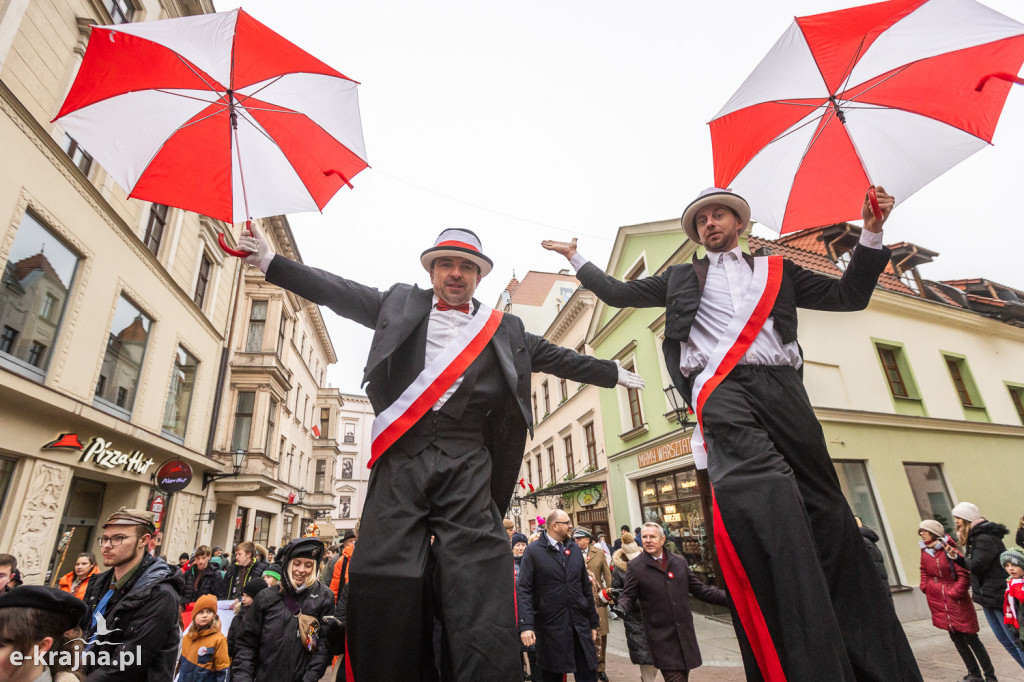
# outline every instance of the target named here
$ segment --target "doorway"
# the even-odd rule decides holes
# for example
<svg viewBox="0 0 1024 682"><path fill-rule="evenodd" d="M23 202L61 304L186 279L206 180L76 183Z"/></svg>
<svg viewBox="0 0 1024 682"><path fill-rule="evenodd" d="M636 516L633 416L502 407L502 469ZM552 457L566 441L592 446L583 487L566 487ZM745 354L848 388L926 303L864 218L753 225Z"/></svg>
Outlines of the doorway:
<svg viewBox="0 0 1024 682"><path fill-rule="evenodd" d="M79 478L72 478L66 504L46 580L48 585L56 585L60 577L71 571L78 555L84 553L98 554L95 539L106 486L101 482Z"/></svg>

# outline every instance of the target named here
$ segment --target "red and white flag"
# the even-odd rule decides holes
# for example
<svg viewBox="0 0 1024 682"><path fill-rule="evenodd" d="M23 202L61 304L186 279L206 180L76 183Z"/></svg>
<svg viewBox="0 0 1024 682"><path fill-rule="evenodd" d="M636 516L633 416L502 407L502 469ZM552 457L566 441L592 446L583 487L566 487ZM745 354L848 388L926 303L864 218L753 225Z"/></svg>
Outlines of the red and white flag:
<svg viewBox="0 0 1024 682"><path fill-rule="evenodd" d="M317 425L313 425L312 430L313 435L318 438L321 436L321 432L318 426Z"/></svg>

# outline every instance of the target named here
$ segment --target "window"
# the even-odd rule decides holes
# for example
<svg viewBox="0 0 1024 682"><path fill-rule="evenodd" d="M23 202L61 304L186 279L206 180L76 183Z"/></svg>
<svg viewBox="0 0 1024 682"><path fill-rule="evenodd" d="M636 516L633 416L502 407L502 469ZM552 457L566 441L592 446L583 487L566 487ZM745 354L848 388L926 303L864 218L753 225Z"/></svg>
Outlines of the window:
<svg viewBox="0 0 1024 682"><path fill-rule="evenodd" d="M629 411L631 428L634 429L643 426L643 420L639 394L639 390L635 388L626 389ZM628 371L635 372L633 363L631 362L622 366Z"/></svg>
<svg viewBox="0 0 1024 682"><path fill-rule="evenodd" d="M584 434L587 452L589 466L596 470L598 466L597 448L593 421L584 426Z"/></svg>
<svg viewBox="0 0 1024 682"><path fill-rule="evenodd" d="M683 470L637 481L642 522L654 522L666 528L671 535L679 537L680 549L697 578L703 583L707 582L714 573L713 563L707 542L707 535L696 477L696 470L691 466Z"/></svg>
<svg viewBox="0 0 1024 682"><path fill-rule="evenodd" d="M10 353L18 336L18 331L9 326L4 325L2 336L0 336L0 351Z"/></svg>
<svg viewBox="0 0 1024 682"><path fill-rule="evenodd" d="M1017 386L1009 385L1008 388L1013 405L1022 424L1024 424L1024 386Z"/></svg>
<svg viewBox="0 0 1024 682"><path fill-rule="evenodd" d="M267 426L267 432L265 440L265 446L264 450L266 455L270 456L272 440L275 423L275 415L278 403L271 397L269 404Z"/></svg>
<svg viewBox="0 0 1024 682"><path fill-rule="evenodd" d="M342 462L341 474L341 478L345 480L349 480L353 478L353 468L354 466L352 458L345 458Z"/></svg>
<svg viewBox="0 0 1024 682"><path fill-rule="evenodd" d="M100 374L103 385L103 391L97 386L97 398L101 403L112 404L131 413L138 383L140 377L152 321L125 297L121 295L114 315L114 319L109 334Z"/></svg>
<svg viewBox="0 0 1024 682"><path fill-rule="evenodd" d="M946 355L945 360L948 369L955 389L962 405L966 407L974 406L972 400L964 380L962 369L963 361Z"/></svg>
<svg viewBox="0 0 1024 682"><path fill-rule="evenodd" d="M531 462L528 458L525 463L526 465L526 480L532 484L533 477L532 476L532 467Z"/></svg>
<svg viewBox="0 0 1024 682"><path fill-rule="evenodd" d="M256 511L254 521L253 542L265 546L269 545L270 532L270 528L272 516L269 512Z"/></svg>
<svg viewBox="0 0 1024 682"><path fill-rule="evenodd" d="M253 300L251 308L248 333L245 352L261 352L262 346L265 323L267 314L268 302L264 300Z"/></svg>
<svg viewBox="0 0 1024 682"><path fill-rule="evenodd" d="M537 396L535 392L532 395L532 399L534 422L535 426L540 420L538 410Z"/></svg>
<svg viewBox="0 0 1024 682"><path fill-rule="evenodd" d="M283 352L286 339L286 329L287 319L282 308L282 313L280 318L277 348L277 354L280 356Z"/></svg>
<svg viewBox="0 0 1024 682"><path fill-rule="evenodd" d="M914 380L904 348L900 344L875 340L875 345L883 374L886 380L896 413L913 416L927 416L924 405Z"/></svg>
<svg viewBox="0 0 1024 682"><path fill-rule="evenodd" d="M549 479L551 483L555 483L557 479L556 462L555 464L554 450L553 446L549 446L547 449L549 468Z"/></svg>
<svg viewBox="0 0 1024 682"><path fill-rule="evenodd" d="M205 252L201 256L194 297L194 302L201 308L203 308L209 280L212 264Z"/></svg>
<svg viewBox="0 0 1024 682"><path fill-rule="evenodd" d="M631 281L639 279L646 275L646 266L645 261L642 257L627 273L622 279L626 281Z"/></svg>
<svg viewBox="0 0 1024 682"><path fill-rule="evenodd" d="M542 382L543 403L544 409L544 418L550 413L550 403L549 388L548 383L546 380Z"/></svg>
<svg viewBox="0 0 1024 682"><path fill-rule="evenodd" d="M176 353L166 401L162 427L163 431L174 435L180 438L184 438L190 406L194 391L198 364L198 360L186 350L179 345Z"/></svg>
<svg viewBox="0 0 1024 682"><path fill-rule="evenodd" d="M4 503L12 481L16 461L5 457L0 457L0 512L3 512Z"/></svg>
<svg viewBox="0 0 1024 682"><path fill-rule="evenodd" d="M325 491L325 486L326 468L327 462L323 459L318 459L315 464L314 493L320 493Z"/></svg>
<svg viewBox="0 0 1024 682"><path fill-rule="evenodd" d="M943 526L947 533L952 533L954 529L954 523L952 513L953 504L946 485L940 464L905 463L904 466L921 520L932 519L939 521Z"/></svg>
<svg viewBox="0 0 1024 682"><path fill-rule="evenodd" d="M76 255L31 213L25 213L20 222L0 283L0 366L25 374L35 379L42 380L47 369L60 329L60 325L79 260Z"/></svg>
<svg viewBox="0 0 1024 682"><path fill-rule="evenodd" d="M862 461L838 461L833 462L839 477L842 491L855 515L859 518L864 526L876 532L880 538L876 544L883 557L888 580L890 585L898 584L891 548L885 531L872 487L869 480L866 463Z"/></svg>
<svg viewBox="0 0 1024 682"><path fill-rule="evenodd" d="M355 443L355 424L347 421L344 425L344 443L349 444Z"/></svg>
<svg viewBox="0 0 1024 682"><path fill-rule="evenodd" d="M151 206L148 220L145 235L143 240L146 246L154 255L158 255L167 220L168 206L154 203Z"/></svg>
<svg viewBox="0 0 1024 682"><path fill-rule="evenodd" d="M280 462L285 453L285 449L287 441L286 436L281 436L279 444L278 454L277 457L278 463Z"/></svg>
<svg viewBox="0 0 1024 682"><path fill-rule="evenodd" d="M130 23L134 14L134 6L127 0L104 0L104 5L111 17L113 24Z"/></svg>
<svg viewBox="0 0 1024 682"><path fill-rule="evenodd" d="M330 418L330 408L321 408L320 413L320 431L321 433L320 438L328 438Z"/></svg>
<svg viewBox="0 0 1024 682"><path fill-rule="evenodd" d="M544 486L543 474L542 465L542 457L540 453L538 453L535 458L536 462L537 476L538 479L537 486L538 489Z"/></svg>
<svg viewBox="0 0 1024 682"><path fill-rule="evenodd" d="M559 382L560 404L565 402L568 396L567 391L567 381L563 378L559 378Z"/></svg>
<svg viewBox="0 0 1024 682"><path fill-rule="evenodd" d="M33 341L32 346L29 352L28 363L38 368L46 352L47 346L37 341Z"/></svg>
<svg viewBox="0 0 1024 682"><path fill-rule="evenodd" d="M234 451L240 449L247 450L249 446L254 404L255 400L255 392L239 392L237 402L233 432L231 443L231 450Z"/></svg>
<svg viewBox="0 0 1024 682"><path fill-rule="evenodd" d="M565 453L567 473L569 478L575 477L575 472L574 459L571 434L563 439Z"/></svg>
<svg viewBox="0 0 1024 682"><path fill-rule="evenodd" d="M345 496L339 496L339 514L340 518L351 518L351 496Z"/></svg>
<svg viewBox="0 0 1024 682"><path fill-rule="evenodd" d="M92 165L93 158L78 145L77 141L65 133L62 147L77 168L81 170L83 174L88 175Z"/></svg>
<svg viewBox="0 0 1024 682"><path fill-rule="evenodd" d="M878 351L889 386L891 394L895 397L909 397L909 395L898 364L896 356L896 350L891 348L879 347Z"/></svg>
<svg viewBox="0 0 1024 682"><path fill-rule="evenodd" d="M977 387L964 356L950 353L945 353L943 357L959 401L961 404L966 418L971 421L988 422L988 415Z"/></svg>
<svg viewBox="0 0 1024 682"><path fill-rule="evenodd" d="M304 406L302 414L300 418L300 421L304 427L307 421L307 416L311 417L311 413L309 409L309 397L308 395L304 397Z"/></svg>

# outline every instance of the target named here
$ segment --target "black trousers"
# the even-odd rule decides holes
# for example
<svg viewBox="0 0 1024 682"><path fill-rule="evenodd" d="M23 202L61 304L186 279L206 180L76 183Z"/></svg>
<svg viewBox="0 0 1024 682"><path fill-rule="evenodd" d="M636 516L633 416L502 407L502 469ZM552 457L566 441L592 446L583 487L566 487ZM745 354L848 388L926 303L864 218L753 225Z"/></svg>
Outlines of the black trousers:
<svg viewBox="0 0 1024 682"><path fill-rule="evenodd" d="M589 669L585 652L577 636L572 637L574 649L575 668L576 672L572 673L575 682L596 682L598 678L596 669ZM565 682L568 678L569 673L551 672L546 670L542 670L540 679L544 682ZM534 673L534 680L538 679Z"/></svg>
<svg viewBox="0 0 1024 682"><path fill-rule="evenodd" d="M984 674L985 678L995 677L994 668L986 649L977 633L971 634L955 631L949 631L949 635L964 663L969 673L980 677Z"/></svg>
<svg viewBox="0 0 1024 682"><path fill-rule="evenodd" d="M442 669L446 682L522 682L514 608L514 575L509 541L490 495L491 457L481 446L454 458L432 444L414 455L394 447L382 455L371 472L359 538L349 569L348 646L356 682L417 681L436 677L433 636L435 614L444 626ZM427 562L433 563L432 576Z"/></svg>
<svg viewBox="0 0 1024 682"><path fill-rule="evenodd" d="M712 392L703 410L703 431L708 447L708 472L720 516L751 587L787 682L921 681L921 675L884 583L879 581L837 477L824 438L796 369L740 365ZM744 628L733 610L748 680L764 680ZM722 551L721 539L716 536L716 546Z"/></svg>

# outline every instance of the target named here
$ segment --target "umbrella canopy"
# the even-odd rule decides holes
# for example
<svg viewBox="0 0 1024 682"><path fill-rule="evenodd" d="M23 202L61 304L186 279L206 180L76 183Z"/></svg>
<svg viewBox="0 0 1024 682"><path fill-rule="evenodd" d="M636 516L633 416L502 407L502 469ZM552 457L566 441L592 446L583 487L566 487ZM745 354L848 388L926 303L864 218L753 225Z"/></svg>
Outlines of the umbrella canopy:
<svg viewBox="0 0 1024 682"><path fill-rule="evenodd" d="M1016 74L1024 61L1024 25L971 0L894 0L797 19L711 122L716 185L742 194L752 206L753 219L782 233L859 218L866 187L877 182L901 202L960 161L990 144L1011 84L1005 74ZM978 90L979 81L996 71L1003 74Z"/></svg>
<svg viewBox="0 0 1024 682"><path fill-rule="evenodd" d="M357 83L289 42L240 10L157 21L93 27L81 68L55 120L112 175L131 197L172 205L229 222L323 208L339 188L367 166L356 91Z"/></svg>

